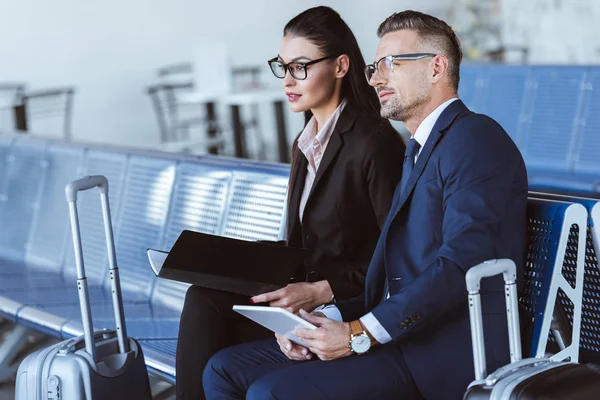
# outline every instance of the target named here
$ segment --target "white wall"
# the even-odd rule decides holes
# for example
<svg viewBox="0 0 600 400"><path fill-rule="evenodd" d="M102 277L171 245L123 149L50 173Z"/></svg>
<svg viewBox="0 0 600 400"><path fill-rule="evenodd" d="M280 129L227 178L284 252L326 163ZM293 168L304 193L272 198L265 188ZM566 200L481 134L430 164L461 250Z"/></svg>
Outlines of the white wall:
<svg viewBox="0 0 600 400"><path fill-rule="evenodd" d="M560 64L600 64L600 0L502 0L503 40L507 45L523 45L530 49L529 58L529 63Z"/></svg>
<svg viewBox="0 0 600 400"><path fill-rule="evenodd" d="M451 0L371 0L289 1L259 0L247 1L123 0L86 1L76 0L5 0L0 2L0 81L27 81L31 88L74 84L78 89L75 99L73 130L75 140L129 144L158 142L158 128L145 88L156 80L155 69L165 64L191 61L195 43L202 39L215 37L226 40L235 56L235 65L262 64L278 52L283 26L291 17L311 6L325 4L337 10L355 32L367 60L372 60L377 42L376 29L379 23L393 12L412 7L442 16ZM291 129L297 129L299 119L293 119Z"/></svg>

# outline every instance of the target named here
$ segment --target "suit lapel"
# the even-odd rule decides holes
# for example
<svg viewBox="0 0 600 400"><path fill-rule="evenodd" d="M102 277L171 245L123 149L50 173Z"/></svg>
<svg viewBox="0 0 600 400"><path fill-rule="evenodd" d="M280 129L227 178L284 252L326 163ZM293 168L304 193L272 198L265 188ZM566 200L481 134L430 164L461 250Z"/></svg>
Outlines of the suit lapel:
<svg viewBox="0 0 600 400"><path fill-rule="evenodd" d="M407 199L412 192L426 165L435 147L442 136L459 114L468 110L461 100L456 100L447 107L442 113L436 122L431 133L418 157L416 162L405 188L400 194L400 199L394 211L394 215L398 213L405 203Z"/></svg>
<svg viewBox="0 0 600 400"><path fill-rule="evenodd" d="M314 180L309 196L309 202L315 189L318 185L323 176L332 163L341 148L343 144L341 137L339 133L336 128L332 134L326 148L325 152L321 161Z"/></svg>
<svg viewBox="0 0 600 400"><path fill-rule="evenodd" d="M297 162L293 171L290 172L294 175L289 190L291 191L288 208L288 212L294 213L292 215L288 215L287 235L289 240L300 221L299 220L299 206L306 179L308 162L300 150L299 149L296 155L298 158Z"/></svg>
<svg viewBox="0 0 600 400"><path fill-rule="evenodd" d="M309 195L305 209L306 210L311 202L313 194L318 187L321 180L333 163L344 143L342 137L342 135L352 129L357 117L357 113L353 110L351 105L347 104L344 108L339 118L333 131L318 169L312 186Z"/></svg>

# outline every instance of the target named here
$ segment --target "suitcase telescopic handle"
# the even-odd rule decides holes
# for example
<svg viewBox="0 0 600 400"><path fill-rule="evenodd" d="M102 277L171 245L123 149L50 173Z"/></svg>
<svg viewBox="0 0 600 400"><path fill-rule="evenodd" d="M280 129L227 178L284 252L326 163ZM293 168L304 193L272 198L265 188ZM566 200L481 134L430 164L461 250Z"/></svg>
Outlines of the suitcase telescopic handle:
<svg viewBox="0 0 600 400"><path fill-rule="evenodd" d="M487 374L481 300L480 293L480 284L482 279L502 274L504 279L510 353L511 363L521 360L521 345L518 306L518 299L516 282L517 276L515 263L509 259L499 259L484 262L469 269L465 277L469 301L469 307L475 376L476 380L484 379Z"/></svg>
<svg viewBox="0 0 600 400"><path fill-rule="evenodd" d="M85 191L93 188L98 187L101 193L108 193L108 181L106 177L101 175L97 175L93 176L87 176L74 181L68 184L65 189L66 197L68 202L77 202L77 193L81 191Z"/></svg>
<svg viewBox="0 0 600 400"><path fill-rule="evenodd" d="M100 193L108 257L112 297L116 324L117 338L120 352L125 353L130 351L126 330L120 284L119 273L117 265L111 216L108 195L108 179L100 174L95 176L88 176L74 181L66 185L65 194L69 207L75 258L77 270L77 281L86 350L97 363L96 350L88 289L83 256L78 214L76 203L78 192L98 187Z"/></svg>

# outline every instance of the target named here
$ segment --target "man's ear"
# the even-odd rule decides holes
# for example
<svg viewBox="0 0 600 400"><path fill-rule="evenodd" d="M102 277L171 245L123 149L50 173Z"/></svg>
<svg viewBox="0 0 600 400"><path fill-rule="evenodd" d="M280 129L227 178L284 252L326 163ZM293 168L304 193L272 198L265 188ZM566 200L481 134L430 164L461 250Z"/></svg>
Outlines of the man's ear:
<svg viewBox="0 0 600 400"><path fill-rule="evenodd" d="M447 74L448 66L448 60L446 56L442 54L438 54L433 58L432 63L433 68L431 77L432 79L432 83L437 83Z"/></svg>
<svg viewBox="0 0 600 400"><path fill-rule="evenodd" d="M348 72L350 66L350 62L349 57L345 54L341 54L343 55L338 56L336 60L336 72L335 77L338 78L343 78Z"/></svg>

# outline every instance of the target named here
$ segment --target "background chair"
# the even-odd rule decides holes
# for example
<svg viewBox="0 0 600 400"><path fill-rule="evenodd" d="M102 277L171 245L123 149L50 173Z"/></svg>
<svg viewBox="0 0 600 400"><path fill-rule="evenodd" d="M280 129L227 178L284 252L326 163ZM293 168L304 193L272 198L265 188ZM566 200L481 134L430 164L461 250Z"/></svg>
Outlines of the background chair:
<svg viewBox="0 0 600 400"><path fill-rule="evenodd" d="M72 115L73 98L75 91L75 87L60 87L29 92L25 92L21 97L21 104L15 105L15 124L16 130L24 132L32 132L43 135L57 136L62 138L67 141L72 141L71 125Z"/></svg>
<svg viewBox="0 0 600 400"><path fill-rule="evenodd" d="M25 89L25 83L19 82L2 82L0 85L0 131L8 132L15 129L15 120L14 107L22 103L22 99Z"/></svg>

